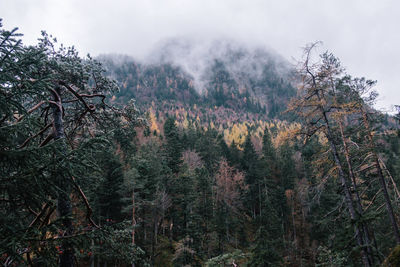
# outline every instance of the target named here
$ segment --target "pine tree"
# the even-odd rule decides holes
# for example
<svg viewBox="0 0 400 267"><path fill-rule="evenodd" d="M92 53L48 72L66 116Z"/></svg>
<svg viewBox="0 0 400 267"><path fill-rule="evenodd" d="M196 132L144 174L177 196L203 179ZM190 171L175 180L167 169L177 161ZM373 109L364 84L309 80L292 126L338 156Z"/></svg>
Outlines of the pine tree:
<svg viewBox="0 0 400 267"><path fill-rule="evenodd" d="M124 180L124 176L123 172L122 165L115 155L113 155L111 151L103 151L99 157L101 158L100 163L102 167L103 176L99 185L96 196L97 199L96 204L100 218L103 223L110 221L117 222L121 221L122 217L122 212L123 202L121 193L122 185Z"/></svg>
<svg viewBox="0 0 400 267"><path fill-rule="evenodd" d="M166 119L164 126L164 133L166 141L166 144L165 149L168 161L168 165L170 169L171 169L173 173L178 173L180 166L182 162L181 158L182 156L182 148L181 144L178 130L175 124L175 119L171 117L170 117Z"/></svg>
<svg viewBox="0 0 400 267"><path fill-rule="evenodd" d="M255 240L252 249L252 256L249 264L256 266L273 266L279 264L281 261L281 254L283 246L283 236L284 204L285 196L280 185L278 184L279 176L279 165L277 161L276 151L272 144L268 128L264 129L262 155L260 162L262 170L259 184L259 200L260 204L259 213L254 221L256 227Z"/></svg>
<svg viewBox="0 0 400 267"><path fill-rule="evenodd" d="M194 207L195 214L198 216L197 226L197 230L199 253L205 258L211 258L211 233L213 229L213 182L207 169L205 168L195 170L196 175L195 192L197 192Z"/></svg>
<svg viewBox="0 0 400 267"><path fill-rule="evenodd" d="M202 159L206 167L209 171L211 175L215 175L214 174L218 166L218 163L221 157L220 141L221 137L215 129L207 129L207 131L201 130L195 146L196 151L198 152Z"/></svg>
<svg viewBox="0 0 400 267"><path fill-rule="evenodd" d="M102 75L105 73L100 64L90 58L82 59L74 49L61 46L58 51L55 47L54 40L44 32L38 46L23 46L16 29L9 31L4 30L0 24L0 99L1 109L0 120L1 152L2 157L1 164L1 193L8 204L1 207L11 229L4 228L5 241L1 243L1 251L7 255L8 261L26 260L28 264L53 265L58 254L60 266L74 266L74 244L84 241L77 232L82 230L74 227L73 220L71 193L74 192L86 206L86 219L93 229L98 227L91 218L92 211L87 198L79 185L92 166L90 161L80 161L93 150L100 149L100 140L104 141L108 136L112 136L112 130L123 125L122 116L125 122L133 122L137 119L132 109L118 110L108 105L105 100L108 94L116 89L115 83ZM56 208L58 212L58 219L49 223ZM54 248L53 243L58 245L58 253Z"/></svg>
<svg viewBox="0 0 400 267"><path fill-rule="evenodd" d="M250 213L249 215L255 218L257 214L259 214L261 209L262 187L262 181L263 171L261 163L258 158L249 134L246 138L246 140L244 144L243 153L241 160L241 167L245 174L245 182L247 186L246 199L247 208Z"/></svg>
<svg viewBox="0 0 400 267"><path fill-rule="evenodd" d="M280 185L284 191L288 189L294 189L296 174L295 166L293 158L293 150L291 146L290 146L288 142L284 142L279 149L279 154L280 158L279 158L280 180Z"/></svg>
<svg viewBox="0 0 400 267"><path fill-rule="evenodd" d="M231 166L235 166L239 167L240 163L240 153L236 143L234 142L236 141L232 141L232 142L229 147L229 154L228 152L229 157L227 159L229 162Z"/></svg>

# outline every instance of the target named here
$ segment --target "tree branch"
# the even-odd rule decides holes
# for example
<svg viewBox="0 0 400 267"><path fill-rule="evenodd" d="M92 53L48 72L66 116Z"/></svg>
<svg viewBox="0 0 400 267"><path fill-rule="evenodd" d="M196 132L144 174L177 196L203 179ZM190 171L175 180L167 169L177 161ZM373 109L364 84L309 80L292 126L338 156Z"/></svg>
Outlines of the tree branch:
<svg viewBox="0 0 400 267"><path fill-rule="evenodd" d="M391 174L387 168L385 164L379 156L378 157L379 163L381 164L383 169L384 169L391 180L392 184L397 195L398 199L400 199L400 193L397 187L397 185L394 180Z"/></svg>
<svg viewBox="0 0 400 267"><path fill-rule="evenodd" d="M32 227L36 224L36 222L40 220L43 215L44 215L46 211L49 206L49 202L48 204L47 202L41 211L30 224L28 227L28 229Z"/></svg>
<svg viewBox="0 0 400 267"><path fill-rule="evenodd" d="M39 132L32 136L26 139L18 148L18 149L22 149L24 147L33 139L42 134L49 128L52 126L52 123L51 123L47 125L39 131Z"/></svg>
<svg viewBox="0 0 400 267"><path fill-rule="evenodd" d="M74 95L87 109L89 109L90 112L93 112L95 110L94 106L92 106L88 105L81 95L75 90L70 86L64 82L63 81L59 81L59 84L63 86L68 89L68 91Z"/></svg>
<svg viewBox="0 0 400 267"><path fill-rule="evenodd" d="M80 187L76 182L75 178L72 175L70 176L73 183L73 184L83 200L87 210L86 214L86 218L87 218L91 225L97 228L101 228L99 226L95 224L91 217L92 213L93 213L92 208L91 208L87 198L84 193Z"/></svg>
<svg viewBox="0 0 400 267"><path fill-rule="evenodd" d="M43 147L44 146L48 143L53 139L54 139L54 132L53 132L49 134L43 141L39 146L39 147Z"/></svg>
<svg viewBox="0 0 400 267"><path fill-rule="evenodd" d="M57 208L53 207L52 207L49 211L39 227L40 228L41 228L45 225L47 225L50 219L50 217L55 210Z"/></svg>
<svg viewBox="0 0 400 267"><path fill-rule="evenodd" d="M36 110L37 109L41 106L46 103L46 101L42 101L40 102L33 107L29 110L28 111L27 113L29 114ZM20 122L24 117L25 116L22 116L16 120L18 121L16 122Z"/></svg>

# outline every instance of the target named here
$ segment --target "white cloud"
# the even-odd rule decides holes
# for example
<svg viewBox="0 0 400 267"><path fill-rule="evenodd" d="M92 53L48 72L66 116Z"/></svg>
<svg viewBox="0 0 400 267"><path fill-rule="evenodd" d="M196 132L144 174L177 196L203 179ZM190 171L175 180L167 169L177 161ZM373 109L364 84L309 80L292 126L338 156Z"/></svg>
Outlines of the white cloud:
<svg viewBox="0 0 400 267"><path fill-rule="evenodd" d="M331 1L307 0L300 1L240 0L110 0L85 1L77 0L1 0L0 5L0 17L4 18L5 27L10 28L18 25L25 36L25 42L32 43L40 34L40 30L44 29L68 45L74 44L83 53L99 54L108 52L129 54L138 58L144 58L154 45L166 38L183 36L197 39L232 38L248 44L261 45L273 48L288 59L301 57L301 47L307 43L318 40L324 41L325 47L335 53L352 74L378 80L378 88L382 97L377 106L387 108L391 105L400 103L400 95L398 88L400 81L400 36L397 29L400 24L400 2L393 0L363 0L347 1L343 0Z"/></svg>

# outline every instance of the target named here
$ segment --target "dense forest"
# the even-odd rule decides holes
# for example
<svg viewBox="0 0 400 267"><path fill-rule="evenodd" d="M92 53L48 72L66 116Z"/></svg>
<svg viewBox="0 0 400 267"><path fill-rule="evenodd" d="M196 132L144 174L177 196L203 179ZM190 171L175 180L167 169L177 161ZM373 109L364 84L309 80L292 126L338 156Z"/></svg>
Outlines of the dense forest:
<svg viewBox="0 0 400 267"><path fill-rule="evenodd" d="M2 266L400 266L399 202L400 160L399 116L389 116L373 109L376 81L349 76L334 55L328 52L315 56L316 43L305 47L303 59L294 70L288 64L283 72L278 59L267 52L231 49L221 57L212 58L203 75L201 85L181 66L168 61L146 64L124 56L107 55L82 58L73 47L64 47L44 31L37 45L25 46L17 29L9 30L2 28L0 19L0 257ZM234 66L245 59L253 63L258 74Z"/></svg>

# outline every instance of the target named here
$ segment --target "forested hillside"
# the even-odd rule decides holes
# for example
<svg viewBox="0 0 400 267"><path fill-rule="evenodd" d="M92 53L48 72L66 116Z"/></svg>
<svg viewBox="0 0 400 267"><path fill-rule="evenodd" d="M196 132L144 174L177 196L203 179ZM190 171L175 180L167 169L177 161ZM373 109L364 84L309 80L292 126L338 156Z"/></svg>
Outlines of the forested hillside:
<svg viewBox="0 0 400 267"><path fill-rule="evenodd" d="M161 47L162 53L147 63L139 62L126 56L104 55L96 59L81 58L74 48L59 47L55 40L44 33L36 46L24 46L17 31L0 28L0 191L0 258L3 266L381 266L398 266L400 237L398 227L400 210L398 185L400 176L398 118L382 114L371 107L376 97L374 81L352 77L345 72L337 58L328 52L315 59L312 55L316 44L307 47L301 64L295 69L270 52L220 44L205 53L211 55L201 67L188 67L175 59L176 43Z"/></svg>
<svg viewBox="0 0 400 267"><path fill-rule="evenodd" d="M123 102L128 99L135 98L140 108L148 108L151 102L162 109L173 108L173 105L180 104L190 108L195 104L199 107L210 108L219 107L231 110L236 113L241 112L256 114L262 118L274 118L285 109L289 99L295 95L295 90L292 85L293 71L288 63L274 53L258 48L251 49L239 44L223 42L216 42L202 48L203 52L196 52L199 48L186 42L170 41L153 52L154 56L146 63L140 63L127 56L117 55L104 55L98 58L102 62L112 78L119 82L122 88L116 96L118 101Z"/></svg>

